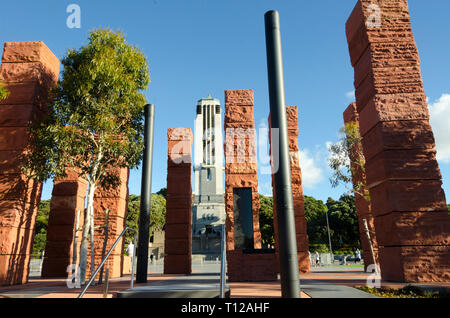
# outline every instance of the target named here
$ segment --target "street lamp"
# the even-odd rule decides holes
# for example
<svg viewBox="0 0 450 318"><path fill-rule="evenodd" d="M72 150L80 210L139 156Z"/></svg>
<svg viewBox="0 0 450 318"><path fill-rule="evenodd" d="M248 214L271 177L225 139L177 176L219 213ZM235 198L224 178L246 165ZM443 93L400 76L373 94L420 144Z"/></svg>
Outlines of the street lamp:
<svg viewBox="0 0 450 318"><path fill-rule="evenodd" d="M328 216L328 211L326 211L326 218L327 228L329 244L329 248L331 255L331 261L333 264L334 260L333 253L332 249L331 240L330 230Z"/></svg>

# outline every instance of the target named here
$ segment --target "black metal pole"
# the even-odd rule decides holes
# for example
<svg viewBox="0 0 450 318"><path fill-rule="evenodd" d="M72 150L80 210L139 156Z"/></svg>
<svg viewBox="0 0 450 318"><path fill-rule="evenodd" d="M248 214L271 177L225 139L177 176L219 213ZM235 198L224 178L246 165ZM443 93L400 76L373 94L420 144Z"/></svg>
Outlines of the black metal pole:
<svg viewBox="0 0 450 318"><path fill-rule="evenodd" d="M153 146L154 124L154 113L155 109L154 105L145 105L145 120L144 143L145 144L142 169L141 194L139 224L139 236L137 252L137 260L136 283L147 283L148 261L148 254L150 230L151 195L152 173Z"/></svg>
<svg viewBox="0 0 450 318"><path fill-rule="evenodd" d="M274 175L275 201L277 214L280 270L282 297L287 298L300 298L300 292L299 269L298 265L296 236L291 178L290 159L284 89L284 82L279 15L277 11L268 11L265 15L265 24L268 74L271 125L272 129L279 129L279 159L278 171L273 171ZM273 145L277 143L277 140L272 140Z"/></svg>
<svg viewBox="0 0 450 318"><path fill-rule="evenodd" d="M330 229L329 225L328 212L326 212L326 219L328 235L329 245L330 252L331 254L331 259L332 257L331 261L333 262L333 253L331 241Z"/></svg>

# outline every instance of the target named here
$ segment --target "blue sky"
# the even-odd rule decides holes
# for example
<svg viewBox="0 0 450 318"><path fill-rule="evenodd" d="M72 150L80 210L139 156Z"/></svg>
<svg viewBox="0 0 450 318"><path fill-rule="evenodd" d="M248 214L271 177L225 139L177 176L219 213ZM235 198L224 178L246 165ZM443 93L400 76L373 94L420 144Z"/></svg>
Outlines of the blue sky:
<svg viewBox="0 0 450 318"><path fill-rule="evenodd" d="M269 113L264 28L264 12L273 9L280 11L287 105L299 105L300 144L305 194L324 200L331 196L336 199L346 190L342 187L332 189L328 180L331 171L327 168L327 155L326 142L337 142L339 128L343 125L342 113L352 100L353 82L353 70L350 64L345 34L345 23L357 0L327 0L319 1L277 0L198 0L80 1L22 0L2 3L4 14L0 20L0 46L6 41L43 41L61 59L69 48L77 48L86 43L88 32L99 27L107 27L125 32L128 42L141 48L148 59L152 81L145 93L149 102L156 105L155 148L153 170L153 193L166 185L167 129L173 127L193 127L197 100L210 94L224 103L224 89L253 89L255 94L255 121L257 126L267 123ZM436 135L439 160L446 192L450 189L450 50L448 14L450 10L450 0L409 0L412 25L422 62L422 72L426 94L429 98L433 129ZM81 7L81 29L68 29L66 7L73 2ZM131 193L140 194L140 170L133 170L129 184ZM259 175L260 193L271 193L270 176ZM52 185L49 181L44 188L43 199L50 199Z"/></svg>

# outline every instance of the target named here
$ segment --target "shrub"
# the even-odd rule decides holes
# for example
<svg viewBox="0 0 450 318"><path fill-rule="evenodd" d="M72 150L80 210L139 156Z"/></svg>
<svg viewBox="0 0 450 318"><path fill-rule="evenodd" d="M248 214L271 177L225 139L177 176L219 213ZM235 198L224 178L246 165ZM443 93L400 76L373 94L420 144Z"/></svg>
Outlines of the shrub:
<svg viewBox="0 0 450 318"><path fill-rule="evenodd" d="M317 251L319 253L329 253L329 250L326 244L309 244L309 250L313 253Z"/></svg>

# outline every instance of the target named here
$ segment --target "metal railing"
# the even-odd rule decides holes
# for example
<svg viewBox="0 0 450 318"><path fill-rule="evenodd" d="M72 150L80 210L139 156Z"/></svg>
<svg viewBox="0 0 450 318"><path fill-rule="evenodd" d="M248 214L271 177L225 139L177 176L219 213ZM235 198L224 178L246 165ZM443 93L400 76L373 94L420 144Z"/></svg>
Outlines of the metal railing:
<svg viewBox="0 0 450 318"><path fill-rule="evenodd" d="M91 276L90 280L88 282L82 291L77 298L82 298L85 293L95 279L96 276L100 270L104 265L107 259L110 255L120 240L128 230L132 231L135 233L134 238L134 248L132 260L131 277L131 288L133 288L134 276L135 259L136 253L136 249L137 231L131 228L127 227L126 227L116 240L111 248L102 260L99 266L98 267Z"/></svg>
<svg viewBox="0 0 450 318"><path fill-rule="evenodd" d="M225 298L225 294L226 274L226 240L225 225L222 225L221 246L221 253L220 274L220 298Z"/></svg>

